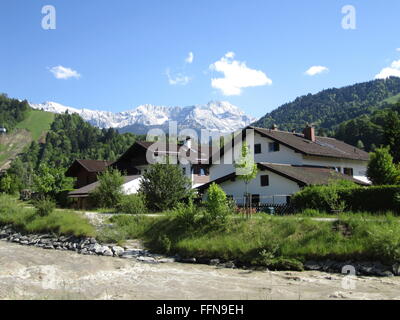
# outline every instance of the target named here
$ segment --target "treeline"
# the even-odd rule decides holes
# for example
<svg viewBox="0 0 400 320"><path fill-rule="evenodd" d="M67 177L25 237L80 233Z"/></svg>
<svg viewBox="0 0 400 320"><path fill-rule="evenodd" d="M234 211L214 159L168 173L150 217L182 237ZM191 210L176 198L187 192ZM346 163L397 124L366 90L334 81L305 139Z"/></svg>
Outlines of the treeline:
<svg viewBox="0 0 400 320"><path fill-rule="evenodd" d="M312 124L316 127L320 135L333 135L336 128L340 123L353 119L365 114L371 114L383 105L387 99L400 94L400 78L392 77L385 80L376 80L345 87L337 89L335 88L322 91L316 94L309 94L298 98L292 102L285 104L272 112L267 114L253 125L267 128L276 123L280 130L285 130L290 131L294 129L300 133L307 123Z"/></svg>
<svg viewBox="0 0 400 320"><path fill-rule="evenodd" d="M7 176L11 176L14 182L15 191L32 188L34 173L43 170L43 165L53 168L57 168L64 171L71 165L74 160L79 159L107 160L114 161L123 153L138 139L144 139L144 137L128 133L120 135L116 129L99 129L84 121L78 114L67 114L56 115L49 131L47 134L45 143L32 142L28 149L15 160L7 172Z"/></svg>
<svg viewBox="0 0 400 320"><path fill-rule="evenodd" d="M5 127L8 131L12 131L18 123L24 120L29 112L30 108L29 104L26 100L22 101L16 100L18 99L13 99L9 98L6 94L0 94L0 127Z"/></svg>
<svg viewBox="0 0 400 320"><path fill-rule="evenodd" d="M365 149L367 151L372 151L381 146L389 146L392 155L396 163L400 163L400 103L396 104L376 111L369 115L363 115L354 119L345 122L340 125L335 133L335 137L348 143Z"/></svg>

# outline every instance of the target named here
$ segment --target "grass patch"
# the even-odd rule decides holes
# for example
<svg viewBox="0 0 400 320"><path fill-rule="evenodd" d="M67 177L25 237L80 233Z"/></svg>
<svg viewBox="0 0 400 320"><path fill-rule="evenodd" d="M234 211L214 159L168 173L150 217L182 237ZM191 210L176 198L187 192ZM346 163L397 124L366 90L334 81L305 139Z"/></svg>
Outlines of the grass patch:
<svg viewBox="0 0 400 320"><path fill-rule="evenodd" d="M386 263L400 262L400 226L399 219L389 214L379 217L366 213L354 214L341 214L336 221L317 221L309 217L274 217L262 215L258 215L249 220L244 219L230 218L224 231L213 230L206 227L199 226L191 229L185 229L173 215L166 215L158 218L136 217L125 215L113 216L110 221L114 225L103 230L102 236L108 241L122 241L128 239L143 239L150 249L161 253L172 254L178 254L184 257L191 257L213 259L235 260L244 264L265 265L275 269L302 270L302 263L308 260L323 260L330 259L340 261L348 261L376 260Z"/></svg>
<svg viewBox="0 0 400 320"><path fill-rule="evenodd" d="M51 125L54 120L55 115L53 113L36 110L32 109L26 119L21 122L17 124L16 129L25 129L31 132L32 138L34 141L38 141L41 136L45 132L49 130Z"/></svg>
<svg viewBox="0 0 400 320"><path fill-rule="evenodd" d="M94 228L87 219L76 213L65 211L55 211L46 216L39 216L35 210L30 208L25 208L12 197L4 195L0 195L0 225L11 225L16 229L23 232L34 233L54 233L58 235L73 235L77 237L90 237L96 235Z"/></svg>

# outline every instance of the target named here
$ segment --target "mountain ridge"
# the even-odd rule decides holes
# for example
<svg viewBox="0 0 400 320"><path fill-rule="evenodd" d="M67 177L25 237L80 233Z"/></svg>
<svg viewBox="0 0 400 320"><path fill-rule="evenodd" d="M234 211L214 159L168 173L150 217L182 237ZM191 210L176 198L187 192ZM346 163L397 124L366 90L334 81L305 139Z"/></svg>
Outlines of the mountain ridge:
<svg viewBox="0 0 400 320"><path fill-rule="evenodd" d="M145 134L149 129L160 128L167 131L169 121L176 121L179 129L191 128L196 130L207 129L212 132L221 132L226 133L235 131L248 125L256 119L246 115L242 110L236 106L225 101L210 101L209 103L183 107L178 106L172 107L147 104L141 105L131 110L115 113L108 111L93 110L84 108L80 109L59 104L55 102L47 102L40 104L29 103L33 109L43 109L44 111L61 114L66 112L79 114L84 120L97 127L102 128L113 128L117 129L122 133L129 132L137 134Z"/></svg>
<svg viewBox="0 0 400 320"><path fill-rule="evenodd" d="M267 128L275 124L282 130L289 131L295 130L300 132L304 128L306 124L312 124L319 130L320 134L334 135L334 132L341 123L358 117L364 114L370 114L378 108L386 105L390 99L400 94L400 78L396 77L392 77L387 79L381 79L364 82L338 88L332 88L323 90L315 94L310 93L296 98L293 102L286 103L268 113L251 125Z"/></svg>

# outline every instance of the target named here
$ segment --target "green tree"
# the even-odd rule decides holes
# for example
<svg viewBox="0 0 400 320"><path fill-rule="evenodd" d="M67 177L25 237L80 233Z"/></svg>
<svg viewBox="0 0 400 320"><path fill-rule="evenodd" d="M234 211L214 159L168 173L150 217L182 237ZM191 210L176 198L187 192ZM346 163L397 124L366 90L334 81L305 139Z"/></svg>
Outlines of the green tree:
<svg viewBox="0 0 400 320"><path fill-rule="evenodd" d="M245 194L246 204L245 203L246 208L250 208L250 196L248 190L248 186L251 181L256 178L258 171L257 164L254 163L254 158L250 151L249 147L244 143L242 145L241 155L239 159L235 163L236 173L239 180L243 180L245 184L245 190L246 190ZM246 214L249 214L249 210L246 210Z"/></svg>
<svg viewBox="0 0 400 320"><path fill-rule="evenodd" d="M156 163L149 166L149 169L145 172L141 181L140 192L144 194L149 209L159 211L173 208L184 199L190 198L193 194L190 180L184 176L180 167L176 165L167 163L167 164Z"/></svg>
<svg viewBox="0 0 400 320"><path fill-rule="evenodd" d="M207 198L205 203L207 210L206 218L207 224L212 225L219 227L225 225L229 212L229 208L226 194L222 188L218 184L212 183L209 187L207 191Z"/></svg>
<svg viewBox="0 0 400 320"><path fill-rule="evenodd" d="M398 184L400 177L400 173L399 169L393 162L393 158L390 153L388 147L376 149L374 153L371 153L370 160L368 164L367 171L367 176L374 185L387 185Z"/></svg>
<svg viewBox="0 0 400 320"><path fill-rule="evenodd" d="M62 168L54 168L50 167L45 164L41 164L37 172L33 176L33 185L34 191L38 193L42 199L48 196L54 198L61 192L73 189L74 179L65 176L65 170Z"/></svg>
<svg viewBox="0 0 400 320"><path fill-rule="evenodd" d="M92 192L91 197L96 206L106 208L116 208L120 204L123 197L123 191L122 186L124 182L124 179L119 170L113 168L109 168L109 169L102 173L98 176L99 184L97 188Z"/></svg>
<svg viewBox="0 0 400 320"><path fill-rule="evenodd" d="M400 118L398 112L390 110L387 115L385 120L384 131L384 144L390 147L390 152L393 157L394 163L399 163L400 161Z"/></svg>
<svg viewBox="0 0 400 320"><path fill-rule="evenodd" d="M20 183L16 179L14 176L7 174L0 178L0 192L2 192L8 194L17 194L19 190L19 187Z"/></svg>

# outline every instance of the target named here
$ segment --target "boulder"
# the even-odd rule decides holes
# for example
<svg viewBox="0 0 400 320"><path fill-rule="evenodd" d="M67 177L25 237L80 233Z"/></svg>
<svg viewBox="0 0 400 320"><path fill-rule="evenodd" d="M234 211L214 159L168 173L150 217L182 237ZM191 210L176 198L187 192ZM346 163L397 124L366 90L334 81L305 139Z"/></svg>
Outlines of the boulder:
<svg viewBox="0 0 400 320"><path fill-rule="evenodd" d="M115 256L119 256L118 257L122 255L125 251L122 247L118 246L114 246L113 245L112 250Z"/></svg>
<svg viewBox="0 0 400 320"><path fill-rule="evenodd" d="M102 253L103 256L113 256L113 253L111 249L107 247L105 247L104 251Z"/></svg>
<svg viewBox="0 0 400 320"><path fill-rule="evenodd" d="M395 263L394 265L393 263L392 270L393 274L397 276L400 276L400 265L399 263Z"/></svg>

